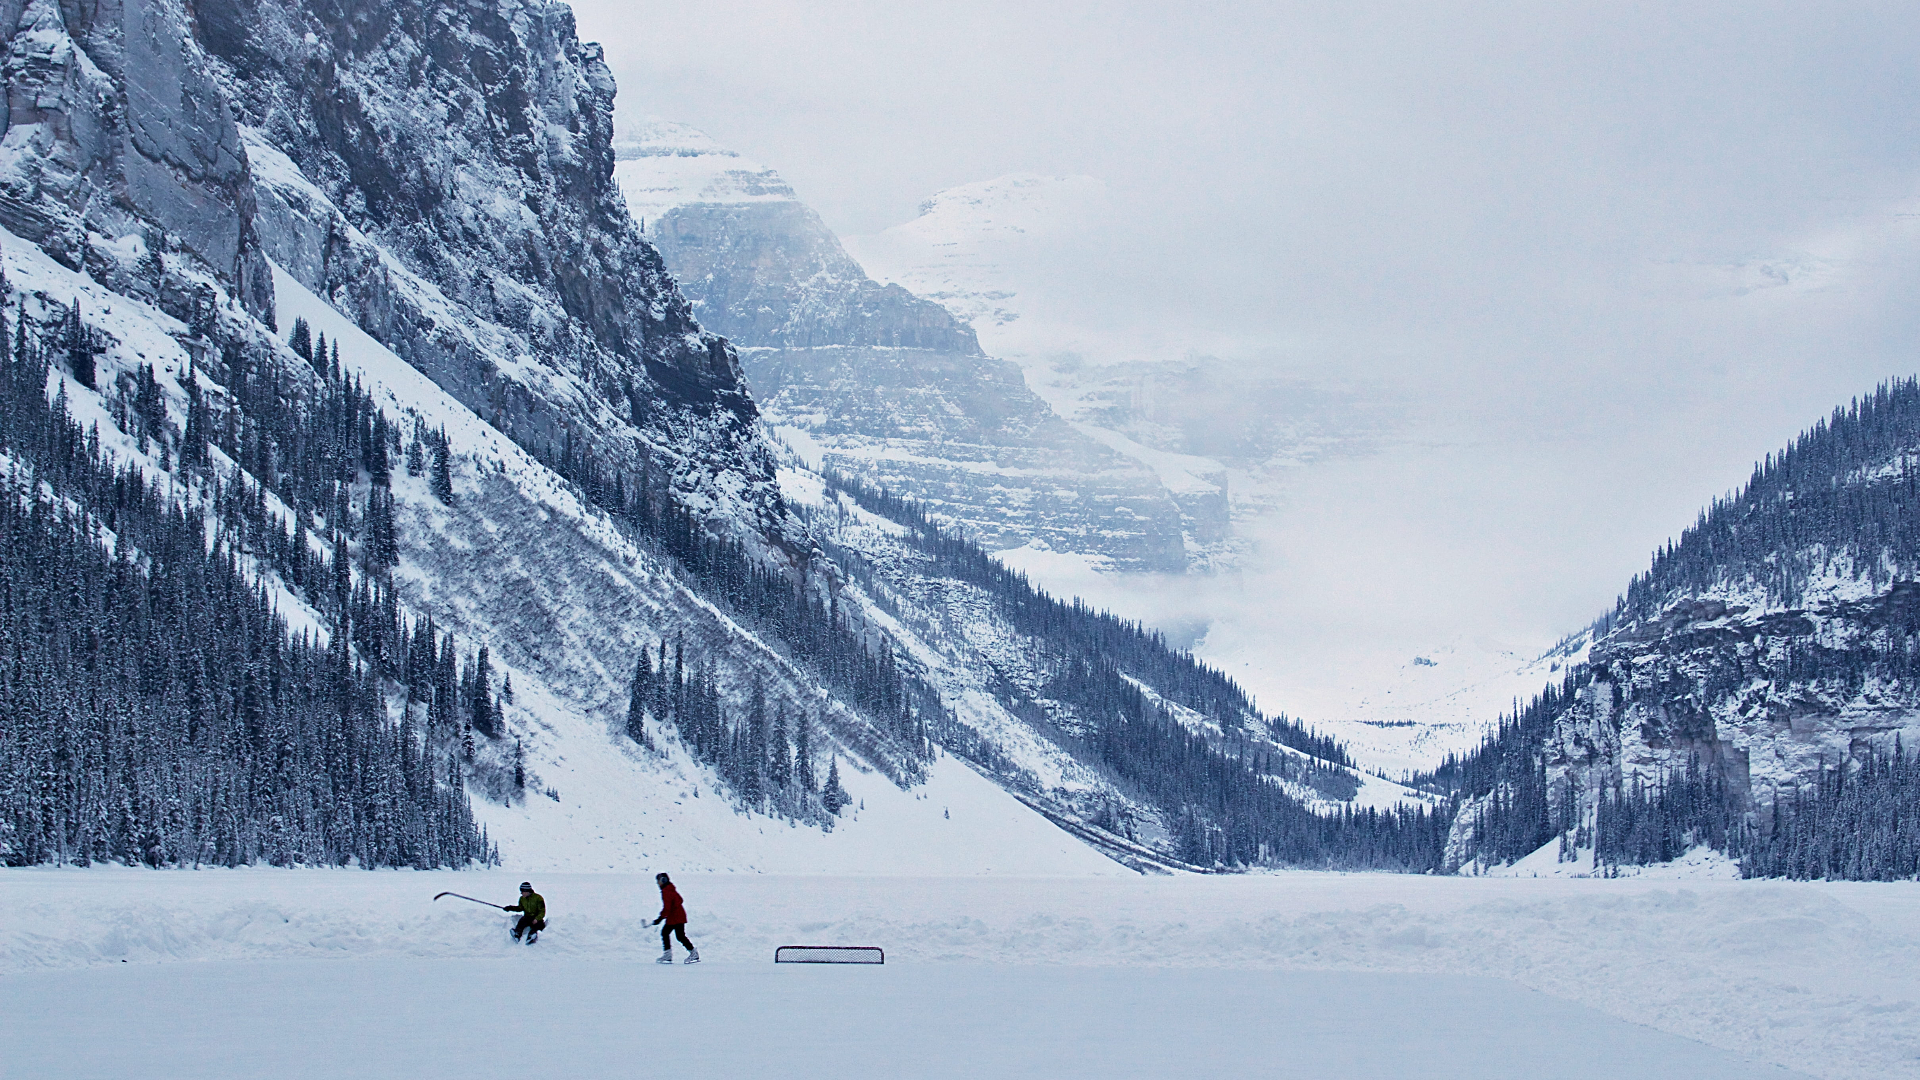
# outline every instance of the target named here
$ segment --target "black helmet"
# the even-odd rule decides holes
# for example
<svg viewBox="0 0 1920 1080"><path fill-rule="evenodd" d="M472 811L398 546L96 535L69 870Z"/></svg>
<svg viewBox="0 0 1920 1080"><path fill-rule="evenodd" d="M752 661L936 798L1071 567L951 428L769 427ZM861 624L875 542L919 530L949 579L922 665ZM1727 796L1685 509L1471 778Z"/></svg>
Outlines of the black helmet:
<svg viewBox="0 0 1920 1080"><path fill-rule="evenodd" d="M530 892L534 890L530 882L522 882L519 887L520 891L525 892Z"/></svg>
<svg viewBox="0 0 1920 1080"><path fill-rule="evenodd" d="M656 874L656 883L666 883L670 881L668 874L664 872L660 872Z"/></svg>

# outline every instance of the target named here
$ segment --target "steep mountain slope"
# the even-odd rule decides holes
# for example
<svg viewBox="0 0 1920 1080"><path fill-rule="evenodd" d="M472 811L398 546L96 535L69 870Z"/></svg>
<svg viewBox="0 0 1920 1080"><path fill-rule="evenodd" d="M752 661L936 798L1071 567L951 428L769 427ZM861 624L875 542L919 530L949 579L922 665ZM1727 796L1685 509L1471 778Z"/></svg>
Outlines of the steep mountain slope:
<svg viewBox="0 0 1920 1080"><path fill-rule="evenodd" d="M981 353L972 330L942 308L899 287L874 283L824 224L773 170L748 161L685 125L653 120L617 141L615 176L704 324L735 343L768 421L810 459L908 494L991 549L1023 547L1083 554L1125 569L1180 570L1187 565L1189 541L1211 539L1220 527L1216 506L1187 499L1189 485L1169 486L1149 469L1065 424L1025 384L1016 366Z"/></svg>
<svg viewBox="0 0 1920 1080"><path fill-rule="evenodd" d="M1472 800L1455 825L1450 861L1508 861L1563 837L1567 858L1614 864L1668 859L1694 842L1745 855L1755 872L1911 876L1920 870L1920 787L1911 751L1920 737L1920 585L1920 473L1920 382L1894 382L1840 410L1760 465L1739 495L1718 502L1631 583L1615 611L1599 624L1586 661L1507 721L1483 749L1440 770L1436 778Z"/></svg>
<svg viewBox="0 0 1920 1080"><path fill-rule="evenodd" d="M693 593L672 570L567 484L284 273L275 271L277 314L301 320L337 346L345 373L367 388L384 417L446 433L452 502L435 495L430 478L396 469L390 482L397 551L387 584L402 616L429 615L451 650L488 649L494 685L510 688L495 737L474 734L471 718L436 731L435 709L409 692L388 703L444 752L457 755L478 816L510 866L560 868L676 866L722 869L1102 872L1108 862L951 758L936 757L910 788L880 770L900 765L877 750L870 727L765 643ZM214 417L212 431L247 425L236 390L196 366L187 329L146 304L108 292L9 235L5 260L15 303L33 327L55 321L59 296L80 301L98 335L97 394L60 369L52 377L79 417L104 432L107 452L142 470L214 523L213 506L256 481L216 441L206 467L187 467L183 454L194 387ZM855 808L826 833L819 809L788 803L785 814L753 813L651 715L651 751L627 733L632 658L664 639L682 645L724 690L727 706L745 712L752 687L812 726L819 773L835 762ZM352 545L318 584L291 582L262 549L250 559L284 615L322 641L349 632L369 664L378 664L363 627L327 607L334 572L348 573L362 590L382 587L369 542ZM132 412L126 391L149 364L156 373L165 419L144 430L148 452L121 425ZM302 396L319 382L307 363L270 338L253 337L251 353ZM278 511L323 552L343 526L365 535L365 516ZM373 497L373 481L361 478L359 502ZM525 771L520 786L509 779L516 763Z"/></svg>

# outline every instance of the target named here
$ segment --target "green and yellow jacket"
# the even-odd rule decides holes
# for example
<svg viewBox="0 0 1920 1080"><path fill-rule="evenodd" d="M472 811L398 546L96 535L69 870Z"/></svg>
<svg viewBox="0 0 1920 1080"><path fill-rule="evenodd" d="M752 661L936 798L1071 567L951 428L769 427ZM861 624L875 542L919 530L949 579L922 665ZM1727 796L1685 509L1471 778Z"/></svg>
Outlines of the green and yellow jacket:
<svg viewBox="0 0 1920 1080"><path fill-rule="evenodd" d="M505 906L505 910L514 911L520 911L537 919L544 919L545 905L544 899L537 893L529 892L522 895L518 904Z"/></svg>

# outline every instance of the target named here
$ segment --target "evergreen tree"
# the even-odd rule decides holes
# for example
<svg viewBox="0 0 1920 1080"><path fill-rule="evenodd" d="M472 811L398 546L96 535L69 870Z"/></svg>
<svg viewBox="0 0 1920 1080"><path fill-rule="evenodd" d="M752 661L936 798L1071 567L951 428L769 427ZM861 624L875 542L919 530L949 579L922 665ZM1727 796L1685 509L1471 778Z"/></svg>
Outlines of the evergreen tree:
<svg viewBox="0 0 1920 1080"><path fill-rule="evenodd" d="M289 347L303 359L312 365L314 358L312 332L310 326L303 317L296 317L288 339Z"/></svg>
<svg viewBox="0 0 1920 1080"><path fill-rule="evenodd" d="M811 733L812 723L809 717L803 713L796 720L794 775L803 792L812 793L815 789L815 779L811 749Z"/></svg>
<svg viewBox="0 0 1920 1080"><path fill-rule="evenodd" d="M450 468L450 452L447 440L443 432L434 440L431 472L429 484L432 495L443 503L451 505L454 499L453 486Z"/></svg>
<svg viewBox="0 0 1920 1080"><path fill-rule="evenodd" d="M788 725L785 709L780 709L774 715L769 743L769 752L767 770L768 779L774 791L783 793L793 779L792 749L788 737Z"/></svg>
<svg viewBox="0 0 1920 1080"><path fill-rule="evenodd" d="M472 706L473 728L489 738L497 738L501 733L498 720L493 708L493 693L491 687L490 658L488 648L482 644L476 656L470 692Z"/></svg>
<svg viewBox="0 0 1920 1080"><path fill-rule="evenodd" d="M641 648L631 681L626 726L628 736L644 747L652 749L653 745L647 733L644 721L649 702L653 696L654 675L647 649Z"/></svg>
<svg viewBox="0 0 1920 1080"><path fill-rule="evenodd" d="M71 371L76 382L90 389L95 388L95 358L98 351L93 341L92 335L82 321L79 302L76 298L71 306L64 335L64 342Z"/></svg>
<svg viewBox="0 0 1920 1080"><path fill-rule="evenodd" d="M830 762L829 772L821 793L822 803L830 815L837 815L841 809L848 805L849 797L842 787L837 766L837 755Z"/></svg>

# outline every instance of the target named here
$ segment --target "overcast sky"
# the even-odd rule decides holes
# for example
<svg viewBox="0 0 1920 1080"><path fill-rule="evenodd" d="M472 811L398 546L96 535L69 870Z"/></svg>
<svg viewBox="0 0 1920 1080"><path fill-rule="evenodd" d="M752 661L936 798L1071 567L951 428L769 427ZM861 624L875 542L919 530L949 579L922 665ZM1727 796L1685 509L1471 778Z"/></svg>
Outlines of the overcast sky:
<svg viewBox="0 0 1920 1080"><path fill-rule="evenodd" d="M1102 178L1128 226L1086 269L1115 326L1184 326L1211 351L1263 370L1335 371L1413 390L1455 477L1352 476L1353 505L1317 508L1349 529L1392 528L1395 498L1419 496L1396 549L1372 553L1413 621L1563 630L1607 604L1658 543L1687 525L1700 505L1744 480L1752 461L1880 378L1914 373L1920 229L1920 5L1818 3L1215 4L575 3L583 37L604 41L624 109L686 121L780 172L842 234L871 233L910 218L937 189L1021 170Z"/></svg>

